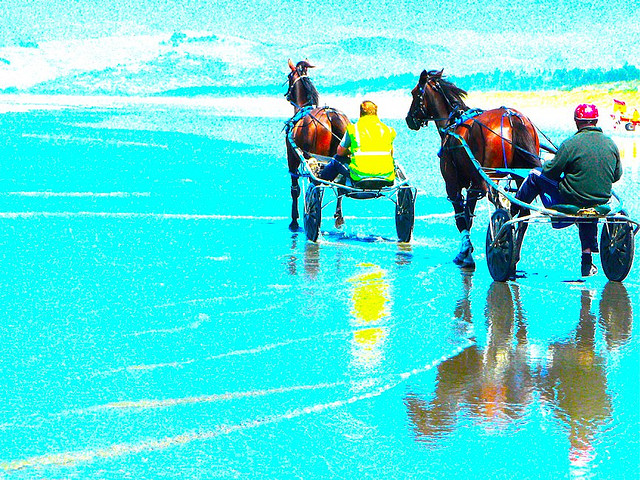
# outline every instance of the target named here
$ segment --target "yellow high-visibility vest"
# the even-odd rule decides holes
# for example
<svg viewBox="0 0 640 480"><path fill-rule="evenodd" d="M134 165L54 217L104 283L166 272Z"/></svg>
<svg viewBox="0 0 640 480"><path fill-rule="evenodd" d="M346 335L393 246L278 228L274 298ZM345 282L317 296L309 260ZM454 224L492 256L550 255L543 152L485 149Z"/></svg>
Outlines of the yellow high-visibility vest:
<svg viewBox="0 0 640 480"><path fill-rule="evenodd" d="M391 181L395 180L395 166L392 154L393 143L396 133L394 129L382 123L376 115L367 115L362 117L354 124L348 125L347 129L350 139L351 160L350 164L351 178L356 181L373 177Z"/></svg>

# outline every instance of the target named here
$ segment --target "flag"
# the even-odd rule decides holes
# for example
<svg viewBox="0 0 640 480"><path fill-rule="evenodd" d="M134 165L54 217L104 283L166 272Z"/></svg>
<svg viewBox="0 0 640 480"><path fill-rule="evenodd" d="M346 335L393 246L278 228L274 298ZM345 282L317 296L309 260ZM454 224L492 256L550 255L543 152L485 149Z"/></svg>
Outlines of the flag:
<svg viewBox="0 0 640 480"><path fill-rule="evenodd" d="M626 104L624 101L620 101L616 99L613 100L614 104L614 113L618 112L621 113L625 113L626 111Z"/></svg>

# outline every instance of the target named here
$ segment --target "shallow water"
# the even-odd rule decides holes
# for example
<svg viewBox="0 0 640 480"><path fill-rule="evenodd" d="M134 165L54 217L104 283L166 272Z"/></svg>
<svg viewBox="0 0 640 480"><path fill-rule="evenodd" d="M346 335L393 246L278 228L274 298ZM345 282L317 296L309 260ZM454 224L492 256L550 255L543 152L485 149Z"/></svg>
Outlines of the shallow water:
<svg viewBox="0 0 640 480"><path fill-rule="evenodd" d="M397 244L391 202L345 200L346 226L340 233L331 226L331 205L326 208L321 239L316 245L287 230L290 201L281 118L220 117L214 111L173 106L10 112L1 119L0 253L5 272L0 293L2 381L0 411L0 472L10 478L251 478L638 478L639 448L638 329L639 268L637 262L624 284L608 282L603 274L579 281L577 229L555 231L543 224L529 229L520 266L525 276L507 284L493 283L484 262L484 237L490 209L481 204L472 234L478 266L474 272L461 271L451 261L459 244L435 159L438 141L433 130L409 132L398 119L390 122L398 131L396 149L419 192L414 240L409 245ZM624 181L618 186L632 216L640 217L636 159L626 154ZM558 143L571 132L550 132Z"/></svg>

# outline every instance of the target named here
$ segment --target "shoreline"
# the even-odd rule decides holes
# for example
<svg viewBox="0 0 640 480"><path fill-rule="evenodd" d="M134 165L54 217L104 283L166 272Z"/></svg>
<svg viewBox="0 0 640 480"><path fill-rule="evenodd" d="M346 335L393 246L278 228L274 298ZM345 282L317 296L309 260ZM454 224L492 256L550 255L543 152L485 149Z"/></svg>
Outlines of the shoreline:
<svg viewBox="0 0 640 480"><path fill-rule="evenodd" d="M6 93L0 95L0 113L69 108L116 108L134 105L155 106L171 106L213 110L213 114L227 116L254 116L290 118L293 113L293 107L279 96L237 96L233 97L215 96L178 97L168 96L121 96ZM520 111L534 120L548 125L565 124L578 103L593 103L598 106L602 119L613 114L613 99L624 101L630 109L640 108L640 92L615 87L597 86L564 91L558 90L527 92L521 91L508 91L470 92L466 99L467 105L473 108L489 109L506 106ZM359 104L367 98L378 104L381 118L400 119L405 117L412 100L410 89L372 92L367 94L341 95L325 94L320 97L320 106L330 106L341 110L353 119L358 118Z"/></svg>

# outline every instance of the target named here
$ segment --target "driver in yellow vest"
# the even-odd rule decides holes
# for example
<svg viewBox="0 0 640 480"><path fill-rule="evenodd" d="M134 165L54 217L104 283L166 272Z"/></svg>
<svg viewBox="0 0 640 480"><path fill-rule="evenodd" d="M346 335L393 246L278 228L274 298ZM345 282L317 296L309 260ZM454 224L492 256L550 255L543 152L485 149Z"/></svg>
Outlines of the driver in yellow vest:
<svg viewBox="0 0 640 480"><path fill-rule="evenodd" d="M354 182L367 178L377 178L392 183L395 178L395 166L393 158L393 144L396 134L395 130L381 122L377 115L377 107L375 103L367 100L360 105L360 119L354 124L349 125L333 159L327 164L319 175L321 179L332 181L340 174L351 177Z"/></svg>

